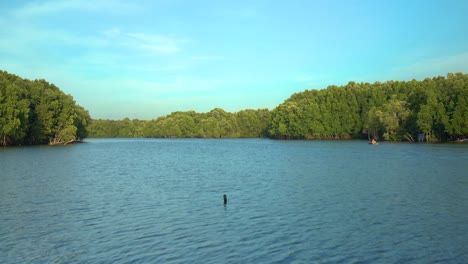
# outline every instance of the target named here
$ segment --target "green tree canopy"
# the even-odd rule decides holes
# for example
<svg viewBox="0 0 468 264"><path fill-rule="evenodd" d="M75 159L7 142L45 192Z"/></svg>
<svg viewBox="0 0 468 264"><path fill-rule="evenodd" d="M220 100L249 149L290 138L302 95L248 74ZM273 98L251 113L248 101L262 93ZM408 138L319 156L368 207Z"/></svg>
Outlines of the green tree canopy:
<svg viewBox="0 0 468 264"><path fill-rule="evenodd" d="M32 144L65 144L80 138L86 137L87 133L86 126L90 119L89 113L82 107L76 104L71 95L64 94L60 89L44 80L37 80L31 81L0 70L0 145L7 145Z"/></svg>

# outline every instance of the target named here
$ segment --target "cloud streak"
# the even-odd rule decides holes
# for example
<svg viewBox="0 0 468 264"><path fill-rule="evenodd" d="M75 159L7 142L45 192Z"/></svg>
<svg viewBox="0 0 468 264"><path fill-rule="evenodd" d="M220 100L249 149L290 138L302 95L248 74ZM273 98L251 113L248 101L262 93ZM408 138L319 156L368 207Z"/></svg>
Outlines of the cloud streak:
<svg viewBox="0 0 468 264"><path fill-rule="evenodd" d="M62 12L72 11L74 12L78 11L95 12L103 12L119 14L124 14L128 12L134 12L143 10L139 6L126 2L102 0L87 1L73 0L57 0L53 1L43 1L31 2L21 7L14 10L13 15L17 17L25 18L29 18L37 16L42 16L54 14Z"/></svg>
<svg viewBox="0 0 468 264"><path fill-rule="evenodd" d="M181 43L186 42L174 37L160 34L151 34L145 33L127 32L123 31L116 27L103 31L102 37L106 39L110 43L115 46L120 46L130 50L145 52L145 55L162 55L166 54L168 55L177 53L181 51Z"/></svg>
<svg viewBox="0 0 468 264"><path fill-rule="evenodd" d="M445 76L449 72L468 72L468 52L464 52L462 53L445 56L434 57L422 60L409 64L400 67L396 67L391 70L391 76L400 76L405 79L422 78L430 77L440 75Z"/></svg>
<svg viewBox="0 0 468 264"><path fill-rule="evenodd" d="M179 41L177 39L167 36L153 34L133 33L127 33L126 35L135 42L135 46L144 51L152 53L161 54L171 54L176 53L180 51L179 45Z"/></svg>

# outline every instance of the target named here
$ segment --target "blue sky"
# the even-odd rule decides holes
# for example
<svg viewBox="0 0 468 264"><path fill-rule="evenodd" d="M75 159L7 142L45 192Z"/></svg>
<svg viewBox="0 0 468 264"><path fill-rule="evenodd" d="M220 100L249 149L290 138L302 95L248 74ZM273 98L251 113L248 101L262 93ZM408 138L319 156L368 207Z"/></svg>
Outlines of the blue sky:
<svg viewBox="0 0 468 264"><path fill-rule="evenodd" d="M0 6L0 69L31 79L45 79L55 84L66 93L73 95L77 103L89 110L92 117L118 119L125 118L151 119L179 110L205 112L217 107L233 112L245 109L274 108L294 93L309 89L345 84L350 81L361 82L420 79L441 75L446 76L447 72L468 72L468 1L411 1L360 1L356 0L330 1L297 0L283 1L249 0L223 1L191 0L116 1L104 0L82 1L45 0L41 1L1 1Z"/></svg>

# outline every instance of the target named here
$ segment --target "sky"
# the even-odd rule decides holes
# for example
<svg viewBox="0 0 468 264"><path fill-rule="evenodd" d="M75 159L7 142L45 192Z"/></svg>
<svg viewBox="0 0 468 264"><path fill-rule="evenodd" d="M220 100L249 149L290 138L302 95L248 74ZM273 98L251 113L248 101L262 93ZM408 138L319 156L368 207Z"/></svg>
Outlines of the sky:
<svg viewBox="0 0 468 264"><path fill-rule="evenodd" d="M206 112L218 107L230 112L236 112L244 109L275 108L294 93L310 89L323 89L330 85L343 85L351 81L372 83L377 81L423 79L427 77L446 76L448 72L468 72L468 1L462 0L401 0L386 1L342 0L290 0L286 1L248 0L225 1L221 0L92 0L53 0L27 1L20 0L0 2L0 69L30 79L45 79L73 97L78 104L86 108L93 118L116 119L128 118L152 119L178 111Z"/></svg>

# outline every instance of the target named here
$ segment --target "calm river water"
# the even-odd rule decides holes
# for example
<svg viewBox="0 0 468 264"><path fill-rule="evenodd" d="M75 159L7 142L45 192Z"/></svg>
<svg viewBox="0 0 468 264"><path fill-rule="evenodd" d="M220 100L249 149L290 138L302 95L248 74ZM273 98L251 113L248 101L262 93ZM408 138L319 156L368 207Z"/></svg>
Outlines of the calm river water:
<svg viewBox="0 0 468 264"><path fill-rule="evenodd" d="M30 147L0 148L0 263L391 263L468 263L468 144L437 144L383 143L373 146L364 141L283 141L258 139L88 139L88 143L61 147ZM228 204L223 206L223 193L228 195Z"/></svg>

